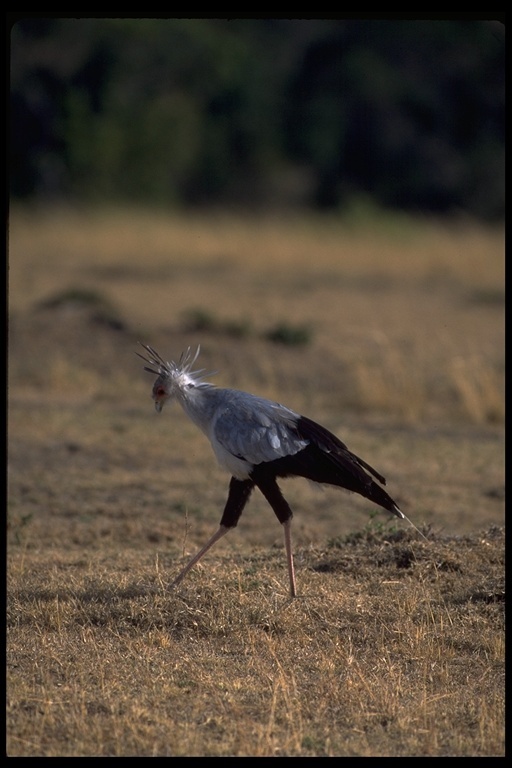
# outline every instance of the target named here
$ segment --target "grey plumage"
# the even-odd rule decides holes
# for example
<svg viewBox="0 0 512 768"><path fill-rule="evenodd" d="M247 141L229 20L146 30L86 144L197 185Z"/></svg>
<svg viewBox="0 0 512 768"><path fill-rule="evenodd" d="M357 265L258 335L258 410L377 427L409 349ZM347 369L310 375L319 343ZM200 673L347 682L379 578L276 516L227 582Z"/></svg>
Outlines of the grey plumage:
<svg viewBox="0 0 512 768"><path fill-rule="evenodd" d="M213 389L208 394L212 401L218 403L213 423L212 439L230 453L245 460L252 465L270 461L294 454L306 447L307 441L299 438L293 429L299 416L289 409L279 404L246 393L231 389Z"/></svg>
<svg viewBox="0 0 512 768"><path fill-rule="evenodd" d="M296 596L296 588L291 541L291 511L276 482L278 477L301 476L316 482L338 486L360 494L401 518L405 517L395 502L381 486L385 481L384 477L352 452L333 434L317 423L278 403L239 390L217 387L206 381L204 371L191 371L200 349L192 356L189 348L177 363L164 361L153 348L142 344L149 356L138 355L148 364L144 369L157 376L152 394L157 412L161 411L166 401L175 398L187 414L209 439L219 464L232 475L228 497L219 529L181 571L174 583L179 583L186 574L218 540L236 525L254 487L258 487L272 507L284 529L291 595Z"/></svg>

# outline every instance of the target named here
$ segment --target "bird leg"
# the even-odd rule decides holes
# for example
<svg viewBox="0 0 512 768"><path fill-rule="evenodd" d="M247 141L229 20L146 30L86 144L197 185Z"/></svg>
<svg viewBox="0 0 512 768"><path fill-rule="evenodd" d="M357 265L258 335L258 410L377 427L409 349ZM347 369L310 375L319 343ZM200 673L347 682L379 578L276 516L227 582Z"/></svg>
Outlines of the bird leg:
<svg viewBox="0 0 512 768"><path fill-rule="evenodd" d="M253 472L251 476L258 487L274 511L278 519L284 527L284 535L290 586L290 591L291 597L296 597L296 585L291 538L291 522L293 514L287 502L284 498L278 485L274 477L265 471L260 464L260 468L256 468Z"/></svg>
<svg viewBox="0 0 512 768"><path fill-rule="evenodd" d="M178 585L190 570L217 541L229 532L230 528L225 526L221 525L217 531L199 551L187 564L179 574L173 583L173 586Z"/></svg>
<svg viewBox="0 0 512 768"><path fill-rule="evenodd" d="M173 582L173 586L179 584L185 576L191 569L218 540L228 533L231 528L235 527L254 487L254 483L251 479L239 480L232 476L230 483L228 496L221 521L219 529L187 564Z"/></svg>
<svg viewBox="0 0 512 768"><path fill-rule="evenodd" d="M291 518L283 523L284 531L285 544L287 559L290 583L290 589L291 597L296 597L296 587L294 565L291 538Z"/></svg>

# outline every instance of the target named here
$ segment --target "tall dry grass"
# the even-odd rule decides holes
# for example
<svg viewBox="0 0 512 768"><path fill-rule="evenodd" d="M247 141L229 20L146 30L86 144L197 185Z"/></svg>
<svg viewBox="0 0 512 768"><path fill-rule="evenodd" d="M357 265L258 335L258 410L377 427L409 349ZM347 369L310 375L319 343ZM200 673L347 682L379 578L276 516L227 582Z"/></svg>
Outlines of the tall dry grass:
<svg viewBox="0 0 512 768"><path fill-rule="evenodd" d="M284 381L288 390L324 389L333 409L378 412L408 423L455 418L476 423L501 423L504 416L504 248L502 231L477 226L394 219L370 222L362 229L335 217L242 218L224 213L182 216L120 211L84 214L67 210L39 213L14 210L10 222L10 313L26 311L44 300L71 289L95 292L114 306L126 325L146 341L152 328L169 330L163 353L177 356L181 350L173 347L171 334L186 328L186 315L198 310L210 318L217 329L239 327L247 337L262 338L268 330L285 323L291 328L307 328L314 343L304 350L305 371L285 373L280 366L288 357L262 354L251 362L248 377L241 370L227 371L233 384L250 387L260 383L268 394L278 395L276 383Z"/></svg>
<svg viewBox="0 0 512 768"><path fill-rule="evenodd" d="M12 210L9 223L9 366L7 634L7 752L14 756L504 756L504 466L503 449L504 329L502 232L477 226L384 218L359 224L330 217L269 217L257 220L224 213L180 216L133 211ZM213 381L274 397L326 424L388 478L388 490L426 535L426 542L400 523L389 525L361 498L291 480L283 486L293 508L299 599L288 601L282 532L266 502L255 494L235 531L221 542L176 592L168 587L183 561L216 529L229 479L216 467L207 441L176 408L157 417L150 398L152 381L134 354L139 340L153 344L165 357L178 356L185 345L202 343L201 366L220 371ZM269 340L274 330L306 331L302 345Z"/></svg>
<svg viewBox="0 0 512 768"><path fill-rule="evenodd" d="M497 756L503 754L504 647L493 559L503 546L496 534L486 541L459 541L456 548L434 541L424 546L413 540L376 538L340 549L311 550L303 557L300 572L301 596L293 602L286 598L279 583L286 574L273 555L217 558L195 574L177 595L168 591L166 563L132 551L95 557L55 553L52 562L41 556L15 560L10 567L9 633L8 748L11 755L41 756ZM477 585L476 572L487 565L486 593ZM409 567L396 567L406 557L413 557Z"/></svg>

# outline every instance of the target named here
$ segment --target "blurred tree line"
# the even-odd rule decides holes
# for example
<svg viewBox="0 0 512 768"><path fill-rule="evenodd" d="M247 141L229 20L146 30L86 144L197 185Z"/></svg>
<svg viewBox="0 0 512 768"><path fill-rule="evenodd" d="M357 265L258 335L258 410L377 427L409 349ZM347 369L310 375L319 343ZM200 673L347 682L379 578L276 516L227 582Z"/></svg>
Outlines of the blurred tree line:
<svg viewBox="0 0 512 768"><path fill-rule="evenodd" d="M437 21L253 19L64 19L27 18L14 24L11 34L11 106L10 185L12 199L73 199L79 202L129 201L174 206L207 204L296 205L341 209L356 200L367 199L379 206L443 214L461 211L491 221L504 217L504 97L505 61L504 28L499 21Z"/></svg>

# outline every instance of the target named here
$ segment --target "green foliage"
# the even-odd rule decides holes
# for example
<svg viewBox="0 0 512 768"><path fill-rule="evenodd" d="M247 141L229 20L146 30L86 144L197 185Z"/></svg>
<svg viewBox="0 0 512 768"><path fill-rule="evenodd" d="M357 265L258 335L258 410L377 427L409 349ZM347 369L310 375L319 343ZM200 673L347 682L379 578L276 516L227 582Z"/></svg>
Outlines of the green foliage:
<svg viewBox="0 0 512 768"><path fill-rule="evenodd" d="M101 292L85 288L72 287L56 293L38 304L39 309L48 310L75 309L85 311L93 321L116 330L125 330L125 324L116 308L112 304Z"/></svg>
<svg viewBox="0 0 512 768"><path fill-rule="evenodd" d="M209 311L202 308L196 308L184 312L183 330L187 332L198 332L242 338L247 337L253 332L250 321L246 319L234 320L220 320ZM308 344L312 337L312 332L308 325L295 325L284 322L280 322L268 330L261 332L261 337L271 342L291 346L298 346Z"/></svg>
<svg viewBox="0 0 512 768"><path fill-rule="evenodd" d="M308 344L311 340L312 333L310 327L303 325L293 325L285 322L281 322L265 333L265 338L273 342L290 346L299 346Z"/></svg>
<svg viewBox="0 0 512 768"><path fill-rule="evenodd" d="M100 307L111 307L107 300L96 290L81 288L71 288L56 293L44 300L40 302L39 307L45 309L53 309L73 305L79 306Z"/></svg>
<svg viewBox="0 0 512 768"><path fill-rule="evenodd" d="M505 301L505 288L500 289L488 288L483 288L475 289L468 298L469 303L486 306L493 306L500 307L504 305Z"/></svg>
<svg viewBox="0 0 512 768"><path fill-rule="evenodd" d="M349 544L356 544L360 542L371 542L377 539L382 539L386 541L398 541L402 538L407 536L402 524L397 523L397 518L384 515L378 510L371 509L369 519L364 528L351 532L344 536L336 537L329 541L330 546L335 547L342 548Z"/></svg>
<svg viewBox="0 0 512 768"><path fill-rule="evenodd" d="M206 310L201 308L195 308L184 313L184 330L188 332L199 332L231 336L232 337L245 337L249 335L251 331L251 326L249 320L232 320L222 321L215 318L213 314Z"/></svg>
<svg viewBox="0 0 512 768"><path fill-rule="evenodd" d="M332 208L344 207L354 195L371 195L380 206L445 213L460 209L485 218L501 217L504 210L504 33L499 21L361 21L225 19L28 19L14 25L11 42L11 190L14 197L74 197L80 201L130 200L171 205L229 202L272 205L294 201ZM300 190L289 188L287 173L300 170L305 180Z"/></svg>
<svg viewBox="0 0 512 768"><path fill-rule="evenodd" d="M197 309L188 310L185 314L184 330L192 332L210 332L215 331L218 327L218 323L211 313L198 307Z"/></svg>

